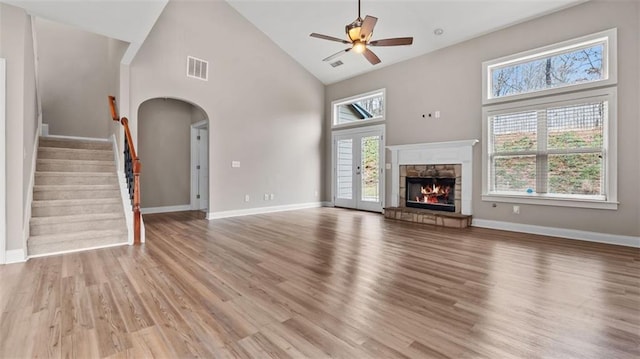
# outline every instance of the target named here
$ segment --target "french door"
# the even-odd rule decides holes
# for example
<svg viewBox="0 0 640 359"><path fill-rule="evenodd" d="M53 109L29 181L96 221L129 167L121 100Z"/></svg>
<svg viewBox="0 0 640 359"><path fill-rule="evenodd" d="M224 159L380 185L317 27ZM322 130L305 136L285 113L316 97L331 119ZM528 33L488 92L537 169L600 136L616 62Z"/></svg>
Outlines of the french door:
<svg viewBox="0 0 640 359"><path fill-rule="evenodd" d="M382 212L384 193L384 175L383 168L384 144L384 125L363 128L333 131L333 193L335 206L377 212Z"/></svg>

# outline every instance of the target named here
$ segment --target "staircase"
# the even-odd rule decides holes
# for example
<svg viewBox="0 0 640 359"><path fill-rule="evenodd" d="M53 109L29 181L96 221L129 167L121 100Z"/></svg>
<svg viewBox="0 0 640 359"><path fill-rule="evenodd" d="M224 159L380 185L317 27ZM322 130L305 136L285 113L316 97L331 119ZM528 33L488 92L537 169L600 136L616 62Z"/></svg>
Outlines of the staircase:
<svg viewBox="0 0 640 359"><path fill-rule="evenodd" d="M128 239L122 199L119 187L112 143L107 141L78 140L49 137L40 137L35 176L28 248L28 256L36 256L65 251L73 251L127 243Z"/></svg>

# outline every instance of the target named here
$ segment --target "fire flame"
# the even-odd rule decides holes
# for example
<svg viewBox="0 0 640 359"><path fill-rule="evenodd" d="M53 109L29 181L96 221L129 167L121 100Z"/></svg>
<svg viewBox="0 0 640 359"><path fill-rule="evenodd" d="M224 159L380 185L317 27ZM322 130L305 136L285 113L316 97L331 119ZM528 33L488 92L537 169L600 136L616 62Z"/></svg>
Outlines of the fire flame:
<svg viewBox="0 0 640 359"><path fill-rule="evenodd" d="M438 203L438 197L444 196L448 196L450 191L450 187L448 186L444 187L444 188L435 184L430 185L432 186L421 187L422 199L420 196L416 197L416 202L429 203Z"/></svg>

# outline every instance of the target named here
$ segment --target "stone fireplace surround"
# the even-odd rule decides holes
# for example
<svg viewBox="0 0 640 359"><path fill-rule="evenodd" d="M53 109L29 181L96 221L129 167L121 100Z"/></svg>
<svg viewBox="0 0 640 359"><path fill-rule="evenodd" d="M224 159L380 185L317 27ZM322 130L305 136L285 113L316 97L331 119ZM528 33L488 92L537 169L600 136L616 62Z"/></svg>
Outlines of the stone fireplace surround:
<svg viewBox="0 0 640 359"><path fill-rule="evenodd" d="M396 213L387 214L385 208L385 216L391 218L407 219L414 222L429 223L426 218L421 220L415 209L399 208L404 205L405 187L405 179L407 170L425 174L429 171L443 170L443 172L452 170L456 178L456 216L461 217L470 217L472 213L473 146L478 143L477 139L469 140L388 146L387 147L391 152L392 179L391 187L392 193L390 210ZM435 217L433 223L446 222Z"/></svg>
<svg viewBox="0 0 640 359"><path fill-rule="evenodd" d="M461 195L461 165L457 164L442 164L438 165L400 165L400 177L399 184L400 188L399 193L399 207L406 207L406 177L429 178L446 178L455 179L454 198L455 196L455 209L454 213L461 213L461 203L460 199Z"/></svg>

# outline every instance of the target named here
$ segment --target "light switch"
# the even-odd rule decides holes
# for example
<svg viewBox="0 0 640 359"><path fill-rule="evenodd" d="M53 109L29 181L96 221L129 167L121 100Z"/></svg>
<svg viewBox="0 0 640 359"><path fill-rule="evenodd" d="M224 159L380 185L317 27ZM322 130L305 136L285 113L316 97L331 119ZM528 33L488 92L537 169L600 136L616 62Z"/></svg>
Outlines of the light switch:
<svg viewBox="0 0 640 359"><path fill-rule="evenodd" d="M388 170L392 169L391 168L391 163L386 163L385 165L385 169Z"/></svg>
<svg viewBox="0 0 640 359"><path fill-rule="evenodd" d="M240 166L240 161L232 161L231 165L233 169L234 168L239 168Z"/></svg>

